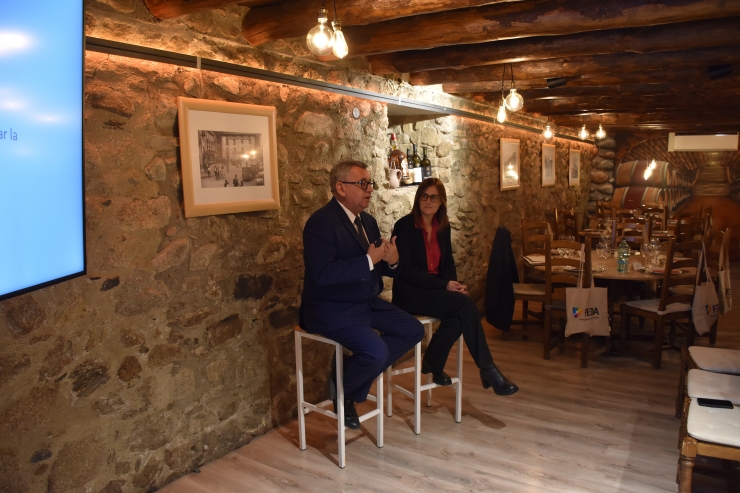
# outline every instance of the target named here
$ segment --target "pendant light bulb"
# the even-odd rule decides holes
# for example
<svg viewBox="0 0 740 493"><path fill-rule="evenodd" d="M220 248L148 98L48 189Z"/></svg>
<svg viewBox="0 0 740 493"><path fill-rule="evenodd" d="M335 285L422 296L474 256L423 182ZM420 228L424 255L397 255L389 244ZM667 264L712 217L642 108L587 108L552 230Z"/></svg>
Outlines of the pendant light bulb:
<svg viewBox="0 0 740 493"><path fill-rule="evenodd" d="M643 177L646 180L651 176L653 172L653 167L652 169L649 165L645 170Z"/></svg>
<svg viewBox="0 0 740 493"><path fill-rule="evenodd" d="M319 9L318 24L309 31L307 35L307 45L310 52L317 56L325 56L332 52L334 41L334 31L326 24L328 19L327 14L327 10L324 8Z"/></svg>
<svg viewBox="0 0 740 493"><path fill-rule="evenodd" d="M595 134L598 139L603 139L606 137L606 133L603 128L601 124L600 123L599 128Z"/></svg>
<svg viewBox="0 0 740 493"><path fill-rule="evenodd" d="M585 140L589 137L589 133L586 128L586 127L585 123L579 133L579 136L581 140Z"/></svg>
<svg viewBox="0 0 740 493"><path fill-rule="evenodd" d="M651 171L655 169L657 166L656 160L653 158L650 163L649 166L649 168Z"/></svg>
<svg viewBox="0 0 740 493"><path fill-rule="evenodd" d="M546 139L550 139L553 137L553 133L549 124L548 124L543 132L543 137Z"/></svg>
<svg viewBox="0 0 740 493"><path fill-rule="evenodd" d="M501 101L497 114L496 118L499 123L504 123L506 120L506 108L504 98L502 98Z"/></svg>
<svg viewBox="0 0 740 493"><path fill-rule="evenodd" d="M348 53L348 46L342 31L341 24L341 20L335 19L332 23L334 34L333 46L332 51L335 56L340 59L344 58Z"/></svg>
<svg viewBox="0 0 740 493"><path fill-rule="evenodd" d="M519 94L517 92L515 88L511 88L508 96L506 97L505 102L506 108L510 111L515 112L520 110L523 106L523 97Z"/></svg>

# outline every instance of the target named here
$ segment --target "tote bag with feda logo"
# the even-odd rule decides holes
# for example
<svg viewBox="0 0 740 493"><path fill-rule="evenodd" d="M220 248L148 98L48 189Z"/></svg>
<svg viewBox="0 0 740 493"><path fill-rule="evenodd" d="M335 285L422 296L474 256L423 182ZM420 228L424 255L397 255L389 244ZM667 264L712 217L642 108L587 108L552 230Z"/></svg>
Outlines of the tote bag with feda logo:
<svg viewBox="0 0 740 493"><path fill-rule="evenodd" d="M594 287L582 288L583 267L579 276L577 287L566 288L566 310L567 320L565 336L578 333L587 333L592 336L608 336L610 332L608 317L608 309L607 288L600 288ZM583 248L580 255L583 260Z"/></svg>

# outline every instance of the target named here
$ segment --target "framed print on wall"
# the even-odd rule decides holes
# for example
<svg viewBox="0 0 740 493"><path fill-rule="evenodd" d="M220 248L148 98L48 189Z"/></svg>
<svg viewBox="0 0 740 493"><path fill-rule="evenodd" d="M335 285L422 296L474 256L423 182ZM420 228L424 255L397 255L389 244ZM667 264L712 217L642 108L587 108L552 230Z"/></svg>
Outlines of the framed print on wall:
<svg viewBox="0 0 740 493"><path fill-rule="evenodd" d="M185 216L191 217L274 209L279 209L279 191L276 137L276 112L275 107L178 97L178 110Z"/></svg>
<svg viewBox="0 0 740 493"><path fill-rule="evenodd" d="M580 181L580 151L576 150L569 150L569 170L568 174L569 178L569 186L574 186L579 185Z"/></svg>
<svg viewBox="0 0 740 493"><path fill-rule="evenodd" d="M519 174L520 170L519 139L500 138L500 191L510 190L519 188L520 182L520 178Z"/></svg>
<svg viewBox="0 0 740 493"><path fill-rule="evenodd" d="M542 187L555 186L555 145L551 144L546 144L542 143Z"/></svg>

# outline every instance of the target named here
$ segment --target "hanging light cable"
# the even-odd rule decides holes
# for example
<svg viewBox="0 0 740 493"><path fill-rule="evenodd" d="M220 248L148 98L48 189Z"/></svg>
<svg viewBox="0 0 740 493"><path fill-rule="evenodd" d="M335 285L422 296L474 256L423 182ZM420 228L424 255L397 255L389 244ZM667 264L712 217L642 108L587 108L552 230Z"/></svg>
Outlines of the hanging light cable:
<svg viewBox="0 0 740 493"><path fill-rule="evenodd" d="M602 123L603 119L603 115L600 115L600 122L599 127L596 133L595 134L598 139L603 139L606 137L606 133L603 128Z"/></svg>
<svg viewBox="0 0 740 493"><path fill-rule="evenodd" d="M504 65L504 70L502 75L501 86L501 100L499 108L497 114L496 119L499 123L503 124L506 120L507 116L506 115L506 108L504 94L504 81L505 77L506 65Z"/></svg>
<svg viewBox="0 0 740 493"><path fill-rule="evenodd" d="M332 52L334 41L334 33L330 26L326 25L328 19L327 15L327 11L324 7L322 1L322 6L319 10L318 19L318 24L309 31L306 38L309 51L317 56L322 56L327 55Z"/></svg>
<svg viewBox="0 0 740 493"><path fill-rule="evenodd" d="M579 133L579 136L581 140L586 140L589 136L590 135L586 128L585 119L585 115L583 118L583 124L582 128Z"/></svg>
<svg viewBox="0 0 740 493"><path fill-rule="evenodd" d="M505 101L506 106L509 111L515 112L520 110L523 106L523 97L516 91L514 78L513 71L513 67L509 63L511 71L511 85L510 92Z"/></svg>
<svg viewBox="0 0 740 493"><path fill-rule="evenodd" d="M344 58L348 53L348 47L344 35L342 31L341 22L338 18L336 7L336 0L333 1L334 11L334 19L332 22L332 26L334 33L333 46L332 51L335 56L340 59Z"/></svg>

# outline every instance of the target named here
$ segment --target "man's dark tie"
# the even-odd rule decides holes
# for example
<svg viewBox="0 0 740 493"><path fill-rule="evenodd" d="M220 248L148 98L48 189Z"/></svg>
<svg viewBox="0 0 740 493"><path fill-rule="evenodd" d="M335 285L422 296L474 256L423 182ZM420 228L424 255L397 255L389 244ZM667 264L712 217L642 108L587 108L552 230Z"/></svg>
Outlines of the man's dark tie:
<svg viewBox="0 0 740 493"><path fill-rule="evenodd" d="M362 224L361 219L359 215L357 215L354 221L360 240L362 247L366 253L369 248L369 244L365 235Z"/></svg>

